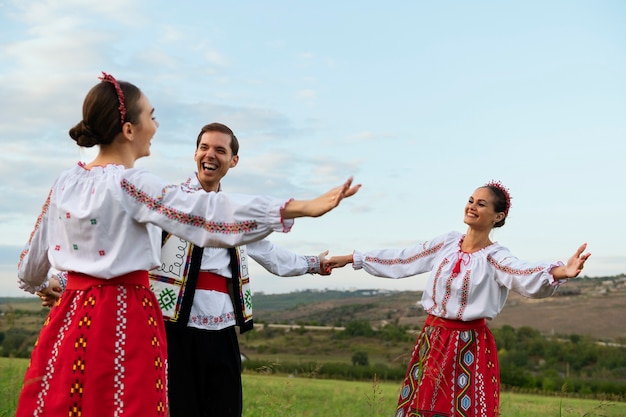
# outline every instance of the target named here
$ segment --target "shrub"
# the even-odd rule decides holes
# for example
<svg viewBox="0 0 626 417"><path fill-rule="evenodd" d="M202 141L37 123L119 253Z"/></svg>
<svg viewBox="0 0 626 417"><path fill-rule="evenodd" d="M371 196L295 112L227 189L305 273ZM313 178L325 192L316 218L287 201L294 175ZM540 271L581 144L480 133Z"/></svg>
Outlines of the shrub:
<svg viewBox="0 0 626 417"><path fill-rule="evenodd" d="M352 364L355 366L367 366L369 365L369 361L368 354L366 351L356 351L352 356Z"/></svg>

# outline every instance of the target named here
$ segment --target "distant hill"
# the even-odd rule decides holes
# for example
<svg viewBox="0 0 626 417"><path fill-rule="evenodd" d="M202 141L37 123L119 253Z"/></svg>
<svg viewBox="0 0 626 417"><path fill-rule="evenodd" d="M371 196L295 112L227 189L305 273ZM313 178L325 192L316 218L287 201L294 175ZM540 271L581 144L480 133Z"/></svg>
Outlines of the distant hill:
<svg viewBox="0 0 626 417"><path fill-rule="evenodd" d="M586 335L598 340L626 343L626 275L616 277L598 278L578 278L561 287L555 296L543 299L529 299L512 292L502 313L488 325L495 328L509 325L515 328L526 327L535 328L545 335ZM335 291L304 290L286 294L255 294L253 300L255 319L258 323L334 326L342 326L351 321L358 320L368 320L375 329L387 323L393 323L415 329L422 328L426 316L419 303L421 292L411 291L398 292L375 290ZM0 298L0 332L12 326L38 331L48 310L41 308L39 299L33 296L25 298Z"/></svg>
<svg viewBox="0 0 626 417"><path fill-rule="evenodd" d="M598 340L626 342L626 327L623 321L626 317L626 276L603 278L580 278L569 282L560 288L555 296L543 299L529 299L512 292L503 312L489 324L492 328L507 325L517 328L526 326L534 328L546 335L586 335ZM375 328L390 322L418 329L423 325L426 316L419 304L421 292L397 292L374 290L360 290L347 292L306 290L292 293L268 295L260 293L254 295L253 300L256 321L267 323L304 324L335 326L354 320L368 320Z"/></svg>

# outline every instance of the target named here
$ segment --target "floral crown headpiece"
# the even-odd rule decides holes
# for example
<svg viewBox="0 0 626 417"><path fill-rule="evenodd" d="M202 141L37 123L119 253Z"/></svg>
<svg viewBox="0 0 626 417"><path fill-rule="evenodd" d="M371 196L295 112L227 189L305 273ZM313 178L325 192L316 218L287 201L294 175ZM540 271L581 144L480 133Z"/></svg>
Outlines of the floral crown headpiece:
<svg viewBox="0 0 626 417"><path fill-rule="evenodd" d="M112 75L102 72L102 76L98 77L102 82L107 82L111 83L114 87L116 91L118 97L119 105L118 110L119 108L121 119L121 125L124 125L126 112L124 96L123 92L119 83Z"/></svg>
<svg viewBox="0 0 626 417"><path fill-rule="evenodd" d="M485 184L485 186L489 187L493 187L499 189L503 194L505 198L505 208L504 210L505 216L508 216L508 213L511 206L511 197L508 188L505 187L500 181L492 180Z"/></svg>

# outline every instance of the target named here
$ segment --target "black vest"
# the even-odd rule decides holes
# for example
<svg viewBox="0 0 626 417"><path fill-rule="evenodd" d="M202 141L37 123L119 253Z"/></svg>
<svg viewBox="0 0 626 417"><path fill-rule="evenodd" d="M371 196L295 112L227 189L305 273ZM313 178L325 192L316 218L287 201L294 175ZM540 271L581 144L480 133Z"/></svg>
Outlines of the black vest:
<svg viewBox="0 0 626 417"><path fill-rule="evenodd" d="M167 322L168 326L181 327L186 327L188 322L192 306L197 284L198 276L200 270L203 253L203 248L192 244L192 254L184 292L178 317L177 322ZM241 275L236 250L233 248L228 248L230 259L230 266L232 279L228 280L229 293L233 305L236 318L236 323L242 334L253 328L253 319L245 321L243 312L242 285ZM162 239L164 243L169 234L163 230Z"/></svg>

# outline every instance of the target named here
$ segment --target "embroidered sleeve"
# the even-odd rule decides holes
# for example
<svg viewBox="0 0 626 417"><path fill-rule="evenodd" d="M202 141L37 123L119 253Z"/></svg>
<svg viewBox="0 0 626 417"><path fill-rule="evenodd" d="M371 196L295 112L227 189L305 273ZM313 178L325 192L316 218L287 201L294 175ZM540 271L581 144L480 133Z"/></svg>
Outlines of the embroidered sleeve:
<svg viewBox="0 0 626 417"><path fill-rule="evenodd" d="M21 289L28 292L33 293L46 288L48 283L47 278L50 267L50 263L47 254L48 247L47 238L47 221L53 190L51 189L38 217L28 242L20 255L18 263L18 284Z"/></svg>
<svg viewBox="0 0 626 417"><path fill-rule="evenodd" d="M353 268L358 270L362 268L371 275L390 278L402 278L428 272L433 268L433 263L437 253L443 248L446 241L447 234L428 241L420 242L410 247L402 249L389 249L375 250L364 252L355 251L353 254Z"/></svg>
<svg viewBox="0 0 626 417"><path fill-rule="evenodd" d="M307 264L308 264L308 268L307 272L310 273L319 273L320 271L320 260L318 256L306 256Z"/></svg>
<svg viewBox="0 0 626 417"><path fill-rule="evenodd" d="M152 223L199 246L206 247L232 247L262 239L274 231L288 232L294 221L281 219L281 209L286 201L267 197L231 194L225 192L213 193L198 192L176 185L168 184L159 178L142 169L130 169L125 172L121 181L123 201L128 211L137 221Z"/></svg>
<svg viewBox="0 0 626 417"><path fill-rule="evenodd" d="M541 298L551 296L562 282L555 280L550 271L559 263L533 263L521 260L513 256L506 249L502 249L497 252L487 256L487 260L491 266L495 268L495 279L502 285L524 296L534 298Z"/></svg>
<svg viewBox="0 0 626 417"><path fill-rule="evenodd" d="M61 292L64 292L67 285L68 274L67 271L61 271L56 274L57 278L58 279L61 286Z"/></svg>

